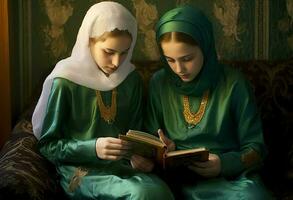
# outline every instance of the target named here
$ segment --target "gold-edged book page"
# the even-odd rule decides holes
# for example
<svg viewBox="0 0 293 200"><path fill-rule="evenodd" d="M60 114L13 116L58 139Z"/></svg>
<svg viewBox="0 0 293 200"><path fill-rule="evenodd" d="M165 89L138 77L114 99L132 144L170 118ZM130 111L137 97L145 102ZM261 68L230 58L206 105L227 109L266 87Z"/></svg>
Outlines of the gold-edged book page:
<svg viewBox="0 0 293 200"><path fill-rule="evenodd" d="M119 137L120 139L128 141L132 143L130 153L133 154L137 154L143 156L147 158L151 158L156 160L157 162L162 163L165 151L166 151L166 146L162 143L158 143L148 138L139 137L131 135L124 135L120 134Z"/></svg>
<svg viewBox="0 0 293 200"><path fill-rule="evenodd" d="M178 150L169 152L166 154L166 157L192 157L198 155L200 156L200 160L203 161L208 160L208 156L209 152L205 147L200 147L198 148L182 150Z"/></svg>
<svg viewBox="0 0 293 200"><path fill-rule="evenodd" d="M172 151L167 153L168 157L181 155L192 154L199 152L206 151L207 149L203 147L198 148L190 149L178 150Z"/></svg>
<svg viewBox="0 0 293 200"><path fill-rule="evenodd" d="M148 144L162 148L165 148L165 144L157 137L148 133L147 133L140 131L134 130L130 130L125 134L127 135L119 135L119 138L123 139L128 140L128 139L133 142L139 142L143 143ZM123 137L120 137L121 136Z"/></svg>
<svg viewBox="0 0 293 200"><path fill-rule="evenodd" d="M207 161L209 156L209 151L205 148L194 148L196 149L178 150L166 153L164 158L163 167L165 169L170 167L171 168L175 168L179 166L187 166L193 163L191 162L194 161Z"/></svg>

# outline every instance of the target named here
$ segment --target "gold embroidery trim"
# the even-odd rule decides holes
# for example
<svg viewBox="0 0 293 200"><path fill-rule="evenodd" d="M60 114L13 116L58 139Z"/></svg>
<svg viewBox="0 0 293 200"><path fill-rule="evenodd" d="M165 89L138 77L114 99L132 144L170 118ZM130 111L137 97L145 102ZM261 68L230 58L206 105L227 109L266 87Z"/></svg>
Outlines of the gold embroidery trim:
<svg viewBox="0 0 293 200"><path fill-rule="evenodd" d="M204 92L199 108L197 112L195 113L190 110L189 97L187 96L183 96L183 113L185 120L188 124L190 128L192 128L198 124L201 120L205 112L207 103L208 102L209 94L209 90L208 90Z"/></svg>
<svg viewBox="0 0 293 200"><path fill-rule="evenodd" d="M112 93L111 106L105 106L104 102L103 101L101 96L100 91L96 91L97 101L98 106L100 111L101 116L105 122L106 121L108 124L112 124L115 120L117 110L116 99L117 95L117 91L116 88L112 90Z"/></svg>
<svg viewBox="0 0 293 200"><path fill-rule="evenodd" d="M260 161L261 159L260 155L255 150L251 149L250 150L246 152L241 155L241 160L245 167L248 168L254 165Z"/></svg>
<svg viewBox="0 0 293 200"><path fill-rule="evenodd" d="M83 177L88 174L88 170L84 169L81 168L81 167L77 167L75 171L73 176L72 177L68 187L68 191L71 192L75 191L76 189L80 184L82 177Z"/></svg>

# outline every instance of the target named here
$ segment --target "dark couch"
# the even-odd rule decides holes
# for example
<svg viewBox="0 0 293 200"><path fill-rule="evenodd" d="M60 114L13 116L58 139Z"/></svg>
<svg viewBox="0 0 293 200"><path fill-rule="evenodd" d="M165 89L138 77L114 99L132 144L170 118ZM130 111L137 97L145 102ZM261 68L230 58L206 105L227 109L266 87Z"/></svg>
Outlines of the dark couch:
<svg viewBox="0 0 293 200"><path fill-rule="evenodd" d="M293 198L293 147L292 143L293 139L293 110L292 106L293 98L293 59L278 62L258 61L234 62L223 61L223 63L230 65L241 70L251 82L253 86L258 106L260 110L263 123L265 141L267 145L269 153L262 170L261 174L266 185L277 199L288 200ZM53 166L39 154L36 148L36 139L32 133L32 126L30 122L35 103L20 117L20 120L14 128L10 137L0 152L0 199L59 199L64 198L62 190L58 183L58 177ZM145 83L145 88L147 92L148 81L151 75L160 67L160 63L156 62L136 62L137 67L142 76Z"/></svg>

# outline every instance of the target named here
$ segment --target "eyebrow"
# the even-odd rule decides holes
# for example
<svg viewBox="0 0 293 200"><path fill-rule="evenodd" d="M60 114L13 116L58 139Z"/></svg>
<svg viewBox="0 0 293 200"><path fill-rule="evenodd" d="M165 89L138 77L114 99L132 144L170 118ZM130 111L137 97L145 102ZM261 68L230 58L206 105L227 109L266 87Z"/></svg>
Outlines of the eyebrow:
<svg viewBox="0 0 293 200"><path fill-rule="evenodd" d="M177 59L181 60L179 59L184 59L186 57L192 56L192 52L191 54L189 54L182 56ZM164 54L165 58L169 59L173 59L174 61L174 58L169 57L165 55Z"/></svg>
<svg viewBox="0 0 293 200"><path fill-rule="evenodd" d="M129 51L130 47L125 50L121 52L119 52L113 49L109 48L104 48L108 51L114 52L123 53Z"/></svg>

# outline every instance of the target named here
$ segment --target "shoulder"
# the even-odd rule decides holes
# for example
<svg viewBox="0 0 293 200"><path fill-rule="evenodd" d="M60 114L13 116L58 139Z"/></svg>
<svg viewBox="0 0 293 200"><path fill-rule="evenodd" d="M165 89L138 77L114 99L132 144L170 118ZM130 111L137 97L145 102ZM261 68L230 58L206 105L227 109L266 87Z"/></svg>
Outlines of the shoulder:
<svg viewBox="0 0 293 200"><path fill-rule="evenodd" d="M70 81L70 80L60 77L55 77L53 80L53 84L56 85L69 85L73 83L73 82Z"/></svg>
<svg viewBox="0 0 293 200"><path fill-rule="evenodd" d="M151 83L159 83L163 82L166 78L166 72L164 68L163 68L159 70L152 75L151 79Z"/></svg>
<svg viewBox="0 0 293 200"><path fill-rule="evenodd" d="M167 79L166 72L164 68L162 68L153 74L150 80L149 85L149 92L152 93L160 93L165 90L168 86L168 81L166 81Z"/></svg>
<svg viewBox="0 0 293 200"><path fill-rule="evenodd" d="M53 80L53 87L58 88L63 88L76 87L77 85L77 84L65 78L57 77L56 76Z"/></svg>
<svg viewBox="0 0 293 200"><path fill-rule="evenodd" d="M141 75L136 71L138 70L133 70L132 72L128 74L128 75L123 82L119 85L118 84L118 89L120 89L124 90L126 87L126 89L132 91L130 90L135 90L143 87L143 83Z"/></svg>
<svg viewBox="0 0 293 200"><path fill-rule="evenodd" d="M224 81L229 85L248 84L249 84L249 82L243 73L238 69L227 66L226 66L222 69L224 69Z"/></svg>
<svg viewBox="0 0 293 200"><path fill-rule="evenodd" d="M242 97L244 96L242 95L253 95L253 86L252 84L239 69L234 68L230 67L225 67L224 69L224 73L225 81L223 81L229 89L228 91L231 91L233 95L234 93L235 98Z"/></svg>
<svg viewBox="0 0 293 200"><path fill-rule="evenodd" d="M84 88L84 86L82 86L76 83L72 82L72 81L65 78L57 77L56 76L53 80L52 86L51 90L58 91L73 92L79 90L80 87Z"/></svg>
<svg viewBox="0 0 293 200"><path fill-rule="evenodd" d="M244 75L243 74L239 69L228 66L224 66L224 74L232 80L236 80L235 79L237 80L239 78L244 79Z"/></svg>
<svg viewBox="0 0 293 200"><path fill-rule="evenodd" d="M126 77L125 81L137 82L141 82L142 81L142 77L141 76L136 69L134 70Z"/></svg>

